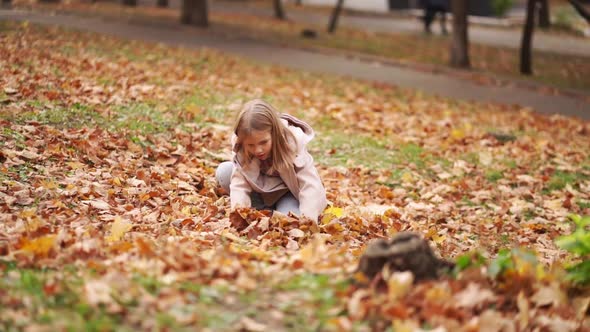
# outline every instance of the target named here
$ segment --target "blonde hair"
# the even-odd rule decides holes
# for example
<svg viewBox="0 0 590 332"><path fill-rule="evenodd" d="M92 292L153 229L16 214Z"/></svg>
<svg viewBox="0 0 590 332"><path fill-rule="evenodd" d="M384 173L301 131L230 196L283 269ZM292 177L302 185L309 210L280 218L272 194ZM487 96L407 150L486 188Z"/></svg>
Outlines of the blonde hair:
<svg viewBox="0 0 590 332"><path fill-rule="evenodd" d="M271 172L284 170L292 167L292 163L295 155L295 151L291 146L296 143L295 137L281 121L279 113L271 105L260 99L256 99L248 102L244 105L237 118L234 127L234 132L237 136L237 141L234 147L234 151L242 158L245 165L249 165L254 157L244 152L242 143L244 138L250 135L254 130L259 131L271 130L271 160L272 164L270 168Z"/></svg>

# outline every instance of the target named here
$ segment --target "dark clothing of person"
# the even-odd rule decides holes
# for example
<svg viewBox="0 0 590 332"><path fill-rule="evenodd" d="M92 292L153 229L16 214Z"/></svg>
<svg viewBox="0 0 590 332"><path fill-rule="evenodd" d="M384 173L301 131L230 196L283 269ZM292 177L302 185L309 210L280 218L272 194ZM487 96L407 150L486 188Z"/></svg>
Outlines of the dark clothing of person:
<svg viewBox="0 0 590 332"><path fill-rule="evenodd" d="M424 14L423 18L425 33L431 33L431 29L430 27L435 18L438 12L440 17L441 29L442 33L447 34L446 23L446 14L449 10L449 5L450 5L448 0L423 0L422 3L424 10Z"/></svg>

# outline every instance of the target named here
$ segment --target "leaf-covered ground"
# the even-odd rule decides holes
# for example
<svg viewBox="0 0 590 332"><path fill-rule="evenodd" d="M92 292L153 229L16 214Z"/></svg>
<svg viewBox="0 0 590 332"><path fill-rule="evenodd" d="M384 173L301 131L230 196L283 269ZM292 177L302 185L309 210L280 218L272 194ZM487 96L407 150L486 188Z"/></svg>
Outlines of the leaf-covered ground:
<svg viewBox="0 0 590 332"><path fill-rule="evenodd" d="M420 70L440 72L484 85L510 85L517 84L539 90L543 93L549 94L572 93L589 103L586 92L590 91L590 57L535 51L533 55L534 76L524 76L519 73L519 50L481 44L476 40L470 40L470 59L473 67L471 71L459 71L447 69L450 37L435 35L412 35L397 33L375 33L340 25L334 34L325 33L326 24L305 24L288 20L282 21L269 16L251 14L246 12L211 12L209 32L235 37L240 36L246 38L322 51L348 52L353 56L374 56L380 61L392 61L399 65L408 66ZM32 4L28 1L15 0L16 7L39 9L43 11L55 10L75 13L94 17L98 15L104 17L149 23L158 22L162 23L179 22L179 10L175 9L140 6L132 8L109 2L86 3L74 1L57 4ZM315 8L288 6L287 17L290 11L331 13L327 8ZM252 1L242 4L245 7L263 7L268 11L272 4L267 1ZM317 31L317 38L310 39L301 37L302 29L311 29ZM561 22L558 16L554 21L557 26ZM588 39L580 38L580 43L585 43ZM520 34L521 30L513 29L515 34ZM555 13L560 13L557 5Z"/></svg>
<svg viewBox="0 0 590 332"><path fill-rule="evenodd" d="M557 236L571 232L565 217L570 213L590 215L590 123L559 116L545 117L523 109L432 98L397 88L255 64L209 50L192 50L123 40L87 33L6 22L0 24L0 326L4 330L195 330L352 330L396 330L498 331L533 330L570 331L587 328L584 322L590 296L566 290L561 264L572 259L552 243ZM229 157L229 126L242 103L258 96L312 124L319 134L311 147L332 204L316 227L306 220L245 210L240 218L229 218L229 200L214 184L215 165ZM438 280L411 286L406 275L393 275L384 285L369 284L353 272L369 239L388 237L402 230L420 232L444 258L477 257L476 252L492 260L501 248L529 248L536 254L516 250L513 256Z"/></svg>

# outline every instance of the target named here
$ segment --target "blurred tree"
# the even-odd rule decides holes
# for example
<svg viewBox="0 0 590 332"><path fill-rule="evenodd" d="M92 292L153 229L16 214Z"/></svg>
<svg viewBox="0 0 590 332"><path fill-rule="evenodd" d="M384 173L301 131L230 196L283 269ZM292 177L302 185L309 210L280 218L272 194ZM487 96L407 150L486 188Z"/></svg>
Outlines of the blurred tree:
<svg viewBox="0 0 590 332"><path fill-rule="evenodd" d="M568 0L569 2L584 19L589 23L590 23L590 11L584 7L584 6L580 1L576 0Z"/></svg>
<svg viewBox="0 0 590 332"><path fill-rule="evenodd" d="M281 0L273 0L273 4L274 8L275 16L277 19L284 20L286 19L286 17Z"/></svg>
<svg viewBox="0 0 590 332"><path fill-rule="evenodd" d="M551 26L550 17L550 12L549 1L547 0L540 0L539 15L539 27L544 28L548 28Z"/></svg>
<svg viewBox="0 0 590 332"><path fill-rule="evenodd" d="M133 7L137 6L137 0L122 0L123 5L127 6L131 6Z"/></svg>
<svg viewBox="0 0 590 332"><path fill-rule="evenodd" d="M463 68L470 68L469 51L468 28L467 12L468 8L468 0L451 0L451 10L453 17L453 26L451 46L451 51L450 62L451 66Z"/></svg>
<svg viewBox="0 0 590 332"><path fill-rule="evenodd" d="M295 3L295 5L300 6L302 5L302 0L296 0Z"/></svg>
<svg viewBox="0 0 590 332"><path fill-rule="evenodd" d="M521 41L520 58L520 73L527 75L532 75L532 65L531 52L533 35L534 31L536 6L540 0L527 0L526 13L526 18Z"/></svg>
<svg viewBox="0 0 590 332"><path fill-rule="evenodd" d="M7 7L11 5L11 0L2 0L2 4L3 6L7 6Z"/></svg>
<svg viewBox="0 0 590 332"><path fill-rule="evenodd" d="M193 25L201 27L208 27L208 11L207 0L183 0L181 11L181 23Z"/></svg>
<svg viewBox="0 0 590 332"><path fill-rule="evenodd" d="M343 5L344 0L338 0L332 12L329 23L327 32L332 33L335 31L337 24Z"/></svg>
<svg viewBox="0 0 590 332"><path fill-rule="evenodd" d="M161 8L165 8L169 6L169 1L167 0L157 0L157 6Z"/></svg>

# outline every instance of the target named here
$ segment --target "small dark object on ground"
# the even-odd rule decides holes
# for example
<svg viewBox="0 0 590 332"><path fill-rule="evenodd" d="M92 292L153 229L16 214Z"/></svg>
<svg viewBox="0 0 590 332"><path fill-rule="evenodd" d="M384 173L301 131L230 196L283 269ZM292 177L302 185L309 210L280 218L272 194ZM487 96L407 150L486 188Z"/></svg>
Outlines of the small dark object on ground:
<svg viewBox="0 0 590 332"><path fill-rule="evenodd" d="M511 142L516 140L516 136L509 134L494 132L488 132L487 135L495 138L498 142L503 143Z"/></svg>
<svg viewBox="0 0 590 332"><path fill-rule="evenodd" d="M315 30L309 29L303 29L301 32L301 37L306 38L314 39L317 38L317 33Z"/></svg>
<svg viewBox="0 0 590 332"><path fill-rule="evenodd" d="M437 257L432 250L427 241L422 238L419 234L410 232L403 232L396 234L392 239L382 239L374 240L368 245L359 262L358 271L362 272L367 278L373 279L386 265L390 271L412 271L416 282L424 280L437 278L454 267L454 263L446 261Z"/></svg>

